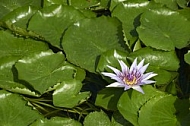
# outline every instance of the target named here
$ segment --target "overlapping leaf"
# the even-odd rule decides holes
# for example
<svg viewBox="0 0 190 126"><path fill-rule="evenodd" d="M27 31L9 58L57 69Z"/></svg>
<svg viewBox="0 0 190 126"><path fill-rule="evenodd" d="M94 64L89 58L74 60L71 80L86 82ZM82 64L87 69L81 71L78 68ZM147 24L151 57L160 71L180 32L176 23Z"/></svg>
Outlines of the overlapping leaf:
<svg viewBox="0 0 190 126"><path fill-rule="evenodd" d="M105 113L101 111L102 112L93 112L88 115L85 119L84 122L84 126L110 126L111 124L109 119Z"/></svg>
<svg viewBox="0 0 190 126"><path fill-rule="evenodd" d="M118 103L118 108L121 114L129 121L134 125L137 126L141 125L144 126L161 125L161 124L166 126L171 125L178 125L182 122L177 118L184 118L188 113L188 106L189 106L186 102L186 101L178 101L177 97L160 92L148 85L143 87L144 92L145 90L145 95L141 94L136 91L130 91L123 93ZM179 108L182 104L182 103L183 102L183 110L181 107ZM178 112L180 113L175 113Z"/></svg>
<svg viewBox="0 0 190 126"><path fill-rule="evenodd" d="M18 88L21 90L19 91L17 90L19 93L22 89L27 89L26 84L25 86L19 83L17 77L17 73L13 66L17 60L27 55L37 52L43 51L48 49L48 47L45 43L33 40L27 39L17 38L5 31L0 31L0 55L0 87L9 90L15 90L13 89Z"/></svg>
<svg viewBox="0 0 190 126"><path fill-rule="evenodd" d="M50 51L45 51L31 55L18 61L15 66L18 71L18 78L27 82L37 91L42 94L43 93L50 87L65 80L70 80L77 77L77 72L81 72L80 73L78 79L83 79L84 77L84 73L85 72L79 71L76 70L78 69L70 65L66 62L65 61L64 55L61 52L57 53L56 54L49 50ZM80 75L81 74L83 74L83 75Z"/></svg>
<svg viewBox="0 0 190 126"><path fill-rule="evenodd" d="M39 10L32 18L29 23L28 30L30 30L40 35L45 38L45 40L49 42L53 45L60 48L60 41L64 32L70 25L79 20L84 18L83 14L82 13L71 6L57 5L54 5L43 8L40 12Z"/></svg>
<svg viewBox="0 0 190 126"><path fill-rule="evenodd" d="M95 70L97 63L98 58L102 53L112 49L125 50L120 46L124 45L121 30L121 25L119 21L115 18L103 17L98 17L100 18L96 18L86 19L76 22L73 26L69 27L65 34L63 38L62 45L64 50L66 54L67 59L71 62L91 72L95 72Z"/></svg>
<svg viewBox="0 0 190 126"><path fill-rule="evenodd" d="M90 92L80 92L80 91L82 87L82 83L80 81L76 80L72 80L70 81L63 81L60 85L59 84L56 88L53 94L53 104L56 106L70 108L74 107L79 104L85 101L89 98L90 94Z"/></svg>
<svg viewBox="0 0 190 126"><path fill-rule="evenodd" d="M81 126L81 123L78 122L72 119L66 118L56 117L54 117L50 119L39 119L30 125L31 126Z"/></svg>
<svg viewBox="0 0 190 126"><path fill-rule="evenodd" d="M150 46L157 49L166 50L168 51L173 50L174 50L176 46L179 50L180 49L188 45L189 44L190 36L189 37L190 29L190 22L176 11L172 11L168 9L160 8L161 9L150 10L143 13L140 20L141 21L141 25L137 28L138 33L140 38L146 46Z"/></svg>
<svg viewBox="0 0 190 126"><path fill-rule="evenodd" d="M26 105L27 103L28 102L24 101L22 97L16 94L13 94L9 92L1 90L0 93L0 113L1 111L0 118L0 125L2 126L9 125L11 126L16 125L21 126L25 126L30 124L37 119L41 118L42 117L36 110L32 110L31 107L30 107Z"/></svg>

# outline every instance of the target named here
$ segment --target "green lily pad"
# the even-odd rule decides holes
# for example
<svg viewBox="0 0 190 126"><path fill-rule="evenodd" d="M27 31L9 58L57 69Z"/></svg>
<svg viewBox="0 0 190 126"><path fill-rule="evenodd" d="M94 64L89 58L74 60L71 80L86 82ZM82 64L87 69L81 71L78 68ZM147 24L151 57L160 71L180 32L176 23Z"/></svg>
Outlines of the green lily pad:
<svg viewBox="0 0 190 126"><path fill-rule="evenodd" d="M28 22L31 17L35 12L36 14L37 9L36 7L30 6L22 6L24 7L20 7L12 11L6 15L0 20L5 23L5 26L6 24L8 28L12 28L11 25L13 25L13 24L18 27L20 27L26 29L27 27Z"/></svg>
<svg viewBox="0 0 190 126"><path fill-rule="evenodd" d="M128 52L126 52L118 50L112 49L113 50L109 50L104 53L101 55L97 66L97 70L95 71L100 72L102 72L106 70L111 72L109 68L106 66L108 65L120 68L120 66L118 60L122 60L125 61L126 59L127 54L128 56Z"/></svg>
<svg viewBox="0 0 190 126"><path fill-rule="evenodd" d="M76 80L71 80L69 81L63 81L60 85L59 84L56 88L53 94L53 104L56 106L70 108L72 108L85 101L89 98L90 94L90 92L80 92L80 91L82 87L82 83L80 81Z"/></svg>
<svg viewBox="0 0 190 126"><path fill-rule="evenodd" d="M0 0L0 9L1 7L0 15L0 19L7 14L15 9L19 7L32 5L37 7L41 7L41 0L5 0L7 1L3 0Z"/></svg>
<svg viewBox="0 0 190 126"><path fill-rule="evenodd" d="M138 117L141 107L147 102L151 102L152 98L159 98L166 95L166 94L155 89L151 86L149 85L147 85L142 87L145 93L146 94L142 94L136 91L131 89L123 93L120 98L118 102L118 108L119 112L123 115L124 118L134 125L136 126L140 125L138 123Z"/></svg>
<svg viewBox="0 0 190 126"><path fill-rule="evenodd" d="M168 51L168 52L156 50L153 49L148 47L144 47L146 48L142 48L134 52L129 54L128 57L132 61L137 57L139 60L140 61L143 59L145 59L145 63L149 63L151 67L152 66L157 67L157 68L166 70L171 71L177 71L179 67L179 60L177 56L176 55L175 51Z"/></svg>
<svg viewBox="0 0 190 126"><path fill-rule="evenodd" d="M169 51L174 50L176 46L176 48L180 49L187 46L189 44L190 36L189 37L190 29L190 21L189 21L179 13L176 11L172 11L168 9L160 8L161 9L154 10L150 10L143 13L140 20L141 21L141 25L137 28L137 32L138 32L140 38L146 46L150 46L154 48Z"/></svg>
<svg viewBox="0 0 190 126"><path fill-rule="evenodd" d="M36 110L32 110L32 108L26 105L27 103L27 101L23 100L24 99L20 96L16 94L11 93L3 90L1 90L0 93L0 112L1 110L0 119L0 125L3 126L16 126L14 125L22 126L26 126L30 124L37 119L41 118L42 117Z"/></svg>
<svg viewBox="0 0 190 126"><path fill-rule="evenodd" d="M39 119L30 125L31 126L82 126L81 123L76 121L72 119L59 117L54 117L50 119L43 118L45 119Z"/></svg>
<svg viewBox="0 0 190 126"><path fill-rule="evenodd" d="M175 97L171 95L166 95L166 96L158 98L156 98L156 97L147 102L146 104L142 106L140 111L139 114L138 123L139 121L140 126L150 126L154 125L159 126L157 125L168 126L181 125L181 120L180 118L184 117L188 114L188 102L187 104L185 100L180 100ZM182 117L178 118L180 116Z"/></svg>
<svg viewBox="0 0 190 126"><path fill-rule="evenodd" d="M101 111L102 112L93 112L89 114L88 113L88 117L87 115L84 121L84 126L110 126L111 124L109 119L105 113Z"/></svg>
<svg viewBox="0 0 190 126"><path fill-rule="evenodd" d="M74 64L75 64L91 72L95 72L95 70L97 63L98 58L102 53L112 49L124 50L121 45L125 46L124 45L121 28L121 23L115 18L105 17L104 16L97 18L93 18L81 20L75 23L73 26L69 27L65 34L63 38L62 45L65 52L68 60ZM102 24L106 24L107 25L102 25Z"/></svg>
<svg viewBox="0 0 190 126"><path fill-rule="evenodd" d="M99 92L98 93L96 98L95 105L103 107L104 109L111 110L117 110L117 103L124 90L120 88L106 88L104 89Z"/></svg>
<svg viewBox="0 0 190 126"><path fill-rule="evenodd" d="M70 80L76 78L78 73L77 69L73 67L66 62L65 63L65 58L63 54L61 52L57 53L56 54L49 50L50 51L43 51L39 53L34 54L19 60L16 64L15 66L18 71L18 78L27 82L37 91L42 94L43 93L50 87L65 80ZM82 77L81 75L77 78L83 79L85 77ZM80 74L85 74L86 73L80 72Z"/></svg>
<svg viewBox="0 0 190 126"><path fill-rule="evenodd" d="M114 111L113 115L111 119L111 123L112 125L110 126L134 126L132 124L125 119L124 118L118 111Z"/></svg>
<svg viewBox="0 0 190 126"><path fill-rule="evenodd" d="M184 8L188 8L188 6L189 0L176 0L177 4L181 7Z"/></svg>
<svg viewBox="0 0 190 126"><path fill-rule="evenodd" d="M60 41L64 32L70 25L79 20L84 18L83 14L79 11L75 9L75 8L71 6L57 5L54 5L43 8L40 12L39 10L31 19L29 23L28 30L30 30L40 35L45 38L45 40L49 42L53 45L60 48Z"/></svg>
<svg viewBox="0 0 190 126"><path fill-rule="evenodd" d="M127 39L129 40L133 37L138 35L135 29L136 29L136 27L140 25L139 18L140 18L140 14L146 10L146 7L147 9L149 5L149 1L144 1L140 2L136 1L127 1L125 2L120 2L113 10L112 15L113 17L117 17L122 23L123 29L124 29L124 33Z"/></svg>
<svg viewBox="0 0 190 126"><path fill-rule="evenodd" d="M68 5L68 0L44 0L43 3L43 7L51 6L51 5L55 4L59 4Z"/></svg>
<svg viewBox="0 0 190 126"><path fill-rule="evenodd" d="M87 8L91 8L98 5L100 1L101 0L70 0L69 3L69 5L74 6L76 8L82 9Z"/></svg>
<svg viewBox="0 0 190 126"><path fill-rule="evenodd" d="M190 64L190 50L184 55L184 59L186 63Z"/></svg>
<svg viewBox="0 0 190 126"><path fill-rule="evenodd" d="M173 10L177 10L178 9L178 5L176 1L174 0L153 0L157 3L160 3L165 5L169 8Z"/></svg>
<svg viewBox="0 0 190 126"><path fill-rule="evenodd" d="M29 86L28 88L27 85L23 85L22 83L18 82L17 73L13 66L17 60L27 55L37 52L43 51L48 49L48 48L47 44L38 41L27 39L17 38L5 31L0 31L0 55L0 88L1 88L12 91L16 89L14 88L18 88L21 90L28 90ZM18 90L14 92L20 92Z"/></svg>

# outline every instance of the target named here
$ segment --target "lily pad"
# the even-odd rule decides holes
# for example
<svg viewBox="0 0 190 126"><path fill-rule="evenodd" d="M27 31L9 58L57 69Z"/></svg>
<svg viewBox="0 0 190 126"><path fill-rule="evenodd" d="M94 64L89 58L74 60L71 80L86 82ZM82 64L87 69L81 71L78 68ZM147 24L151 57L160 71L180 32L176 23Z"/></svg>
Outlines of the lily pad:
<svg viewBox="0 0 190 126"><path fill-rule="evenodd" d="M15 88L19 88L20 90L29 88L28 85L23 85L22 83L18 82L17 73L13 66L17 60L27 55L32 54L35 52L38 52L47 50L48 48L47 44L43 43L43 42L27 39L17 38L5 31L0 31L0 55L0 87L5 89L13 91ZM14 92L19 92L18 90Z"/></svg>
<svg viewBox="0 0 190 126"><path fill-rule="evenodd" d="M102 107L105 109L110 110L117 110L117 103L119 99L123 92L123 89L119 88L115 89L117 88L106 88L104 89L99 92L98 93L96 99L95 105Z"/></svg>
<svg viewBox="0 0 190 126"><path fill-rule="evenodd" d="M57 47L61 48L60 45L60 41L64 32L70 25L79 20L84 18L83 14L79 11L75 9L75 8L71 6L59 5L53 5L51 6L45 7L41 10L36 13L31 19L29 23L28 30L30 30L40 35L45 38L46 41Z"/></svg>
<svg viewBox="0 0 190 126"><path fill-rule="evenodd" d="M184 58L186 63L190 64L190 50L185 54Z"/></svg>
<svg viewBox="0 0 190 126"><path fill-rule="evenodd" d="M27 82L37 91L42 94L43 93L50 87L65 80L70 80L76 78L78 70L69 65L68 66L66 61L65 63L65 58L63 54L61 52L55 53L49 50L50 51L43 51L39 53L34 54L19 60L16 64L15 66L18 71L18 77L19 79ZM78 77L82 79L84 77ZM83 74L85 73L81 73L79 74Z"/></svg>
<svg viewBox="0 0 190 126"><path fill-rule="evenodd" d="M84 126L110 126L111 124L110 120L109 119L105 113L101 111L102 112L93 112L89 114L88 113L88 117L87 115L84 121Z"/></svg>
<svg viewBox="0 0 190 126"><path fill-rule="evenodd" d="M187 46L189 44L190 36L189 37L190 29L190 23L186 18L181 15L176 11L172 11L168 9L164 8L159 8L161 9L150 10L143 13L140 20L141 21L141 25L137 28L137 32L138 32L140 38L146 46L150 46L154 48L169 51L174 50L176 46L176 48L180 49Z"/></svg>
<svg viewBox="0 0 190 126"><path fill-rule="evenodd" d="M63 81L60 85L59 84L56 88L53 94L53 104L56 106L70 108L74 107L83 102L87 100L85 99L88 99L90 95L90 92L80 92L80 91L82 87L82 83L80 81L76 80L72 80L70 81Z"/></svg>
<svg viewBox="0 0 190 126"><path fill-rule="evenodd" d="M175 97L171 95L166 95L166 96L158 98L154 98L150 101L149 101L144 105L142 107L139 113L139 117L138 121L140 125L141 126L145 126L160 125L167 126L172 125L172 126L176 125L180 125L181 124L181 120L177 117L181 116L181 118L186 116L188 113L188 108L186 104L189 104L184 101L185 100L180 100ZM185 112L185 113L183 112L184 110ZM179 107L181 108L178 108Z"/></svg>
<svg viewBox="0 0 190 126"><path fill-rule="evenodd" d="M84 19L77 22L72 26L68 28L68 29L65 33L62 43L63 48L66 54L67 59L74 64L75 64L91 72L95 72L95 70L97 63L98 58L102 53L112 49L124 50L125 49L121 46L125 46L124 45L121 28L121 23L115 18L106 17L102 16L103 17L96 18ZM102 25L102 24L106 24L107 25Z"/></svg>
<svg viewBox="0 0 190 126"><path fill-rule="evenodd" d="M145 85L147 86L142 87L145 93L146 94L142 94L134 90L129 90L123 93L120 98L118 102L118 108L119 112L123 115L124 118L134 125L136 126L140 125L138 123L138 115L142 106L147 102L151 102L152 98L159 98L165 95L167 95L166 94L155 89L151 86L149 85Z"/></svg>
<svg viewBox="0 0 190 126"><path fill-rule="evenodd" d="M113 9L112 15L113 17L117 17L122 23L123 29L124 29L124 33L127 39L129 40L133 37L138 35L135 29L136 29L136 27L140 25L140 20L139 22L140 15L143 11L144 12L149 5L149 1L140 1L142 2L134 1L135 0L131 1L121 2L120 1L120 0L119 1L120 3Z"/></svg>
<svg viewBox="0 0 190 126"><path fill-rule="evenodd" d="M14 24L15 26L20 27L24 29L26 29L28 24L28 22L31 17L35 12L36 14L37 9L36 7L30 6L23 6L25 7L20 7L12 11L2 18L1 21L5 23L6 27L10 28L12 31L11 27L12 28L11 26Z"/></svg>
<svg viewBox="0 0 190 126"><path fill-rule="evenodd" d="M19 7L32 5L37 7L41 7L41 0L5 0L7 1L3 0L0 0L0 9L1 7L0 15L0 19L7 14L15 9Z"/></svg>
<svg viewBox="0 0 190 126"><path fill-rule="evenodd" d="M26 105L27 103L27 101L23 100L24 99L20 96L16 94L11 93L3 90L1 90L0 93L0 112L1 110L0 119L0 125L3 126L12 126L16 125L21 126L26 126L30 124L37 119L41 118L42 117L36 110L32 110L32 108Z"/></svg>
<svg viewBox="0 0 190 126"><path fill-rule="evenodd" d="M158 68L170 71L177 71L179 67L179 60L175 52L176 51L168 51L168 52L156 50L153 49L148 47L144 47L146 48L142 48L136 51L129 54L128 57L132 62L137 56L140 62L143 59L145 59L145 63L149 63L152 66L154 66Z"/></svg>
<svg viewBox="0 0 190 126"><path fill-rule="evenodd" d="M59 117L54 117L50 119L43 118L45 119L39 119L30 125L31 126L82 126L81 123L76 121L72 119Z"/></svg>

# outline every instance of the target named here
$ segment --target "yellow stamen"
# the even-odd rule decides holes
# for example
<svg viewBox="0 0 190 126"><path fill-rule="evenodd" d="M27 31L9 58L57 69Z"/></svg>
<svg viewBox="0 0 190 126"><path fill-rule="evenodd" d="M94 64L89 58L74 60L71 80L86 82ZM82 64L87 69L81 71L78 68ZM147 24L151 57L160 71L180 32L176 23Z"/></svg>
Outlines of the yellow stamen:
<svg viewBox="0 0 190 126"><path fill-rule="evenodd" d="M130 85L134 85L138 82L137 81L136 77L133 77L133 80L129 80L128 78L124 78L123 81L126 83L124 84Z"/></svg>

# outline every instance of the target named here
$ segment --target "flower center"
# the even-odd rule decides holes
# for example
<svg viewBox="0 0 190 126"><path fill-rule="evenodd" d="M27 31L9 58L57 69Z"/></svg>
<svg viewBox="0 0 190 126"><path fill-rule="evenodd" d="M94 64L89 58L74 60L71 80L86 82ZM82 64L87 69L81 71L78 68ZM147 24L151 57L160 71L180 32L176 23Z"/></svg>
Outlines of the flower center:
<svg viewBox="0 0 190 126"><path fill-rule="evenodd" d="M131 85L131 86L136 84L137 82L137 78L134 76L132 76L130 75L126 77L122 80L126 83L124 84L130 85Z"/></svg>

